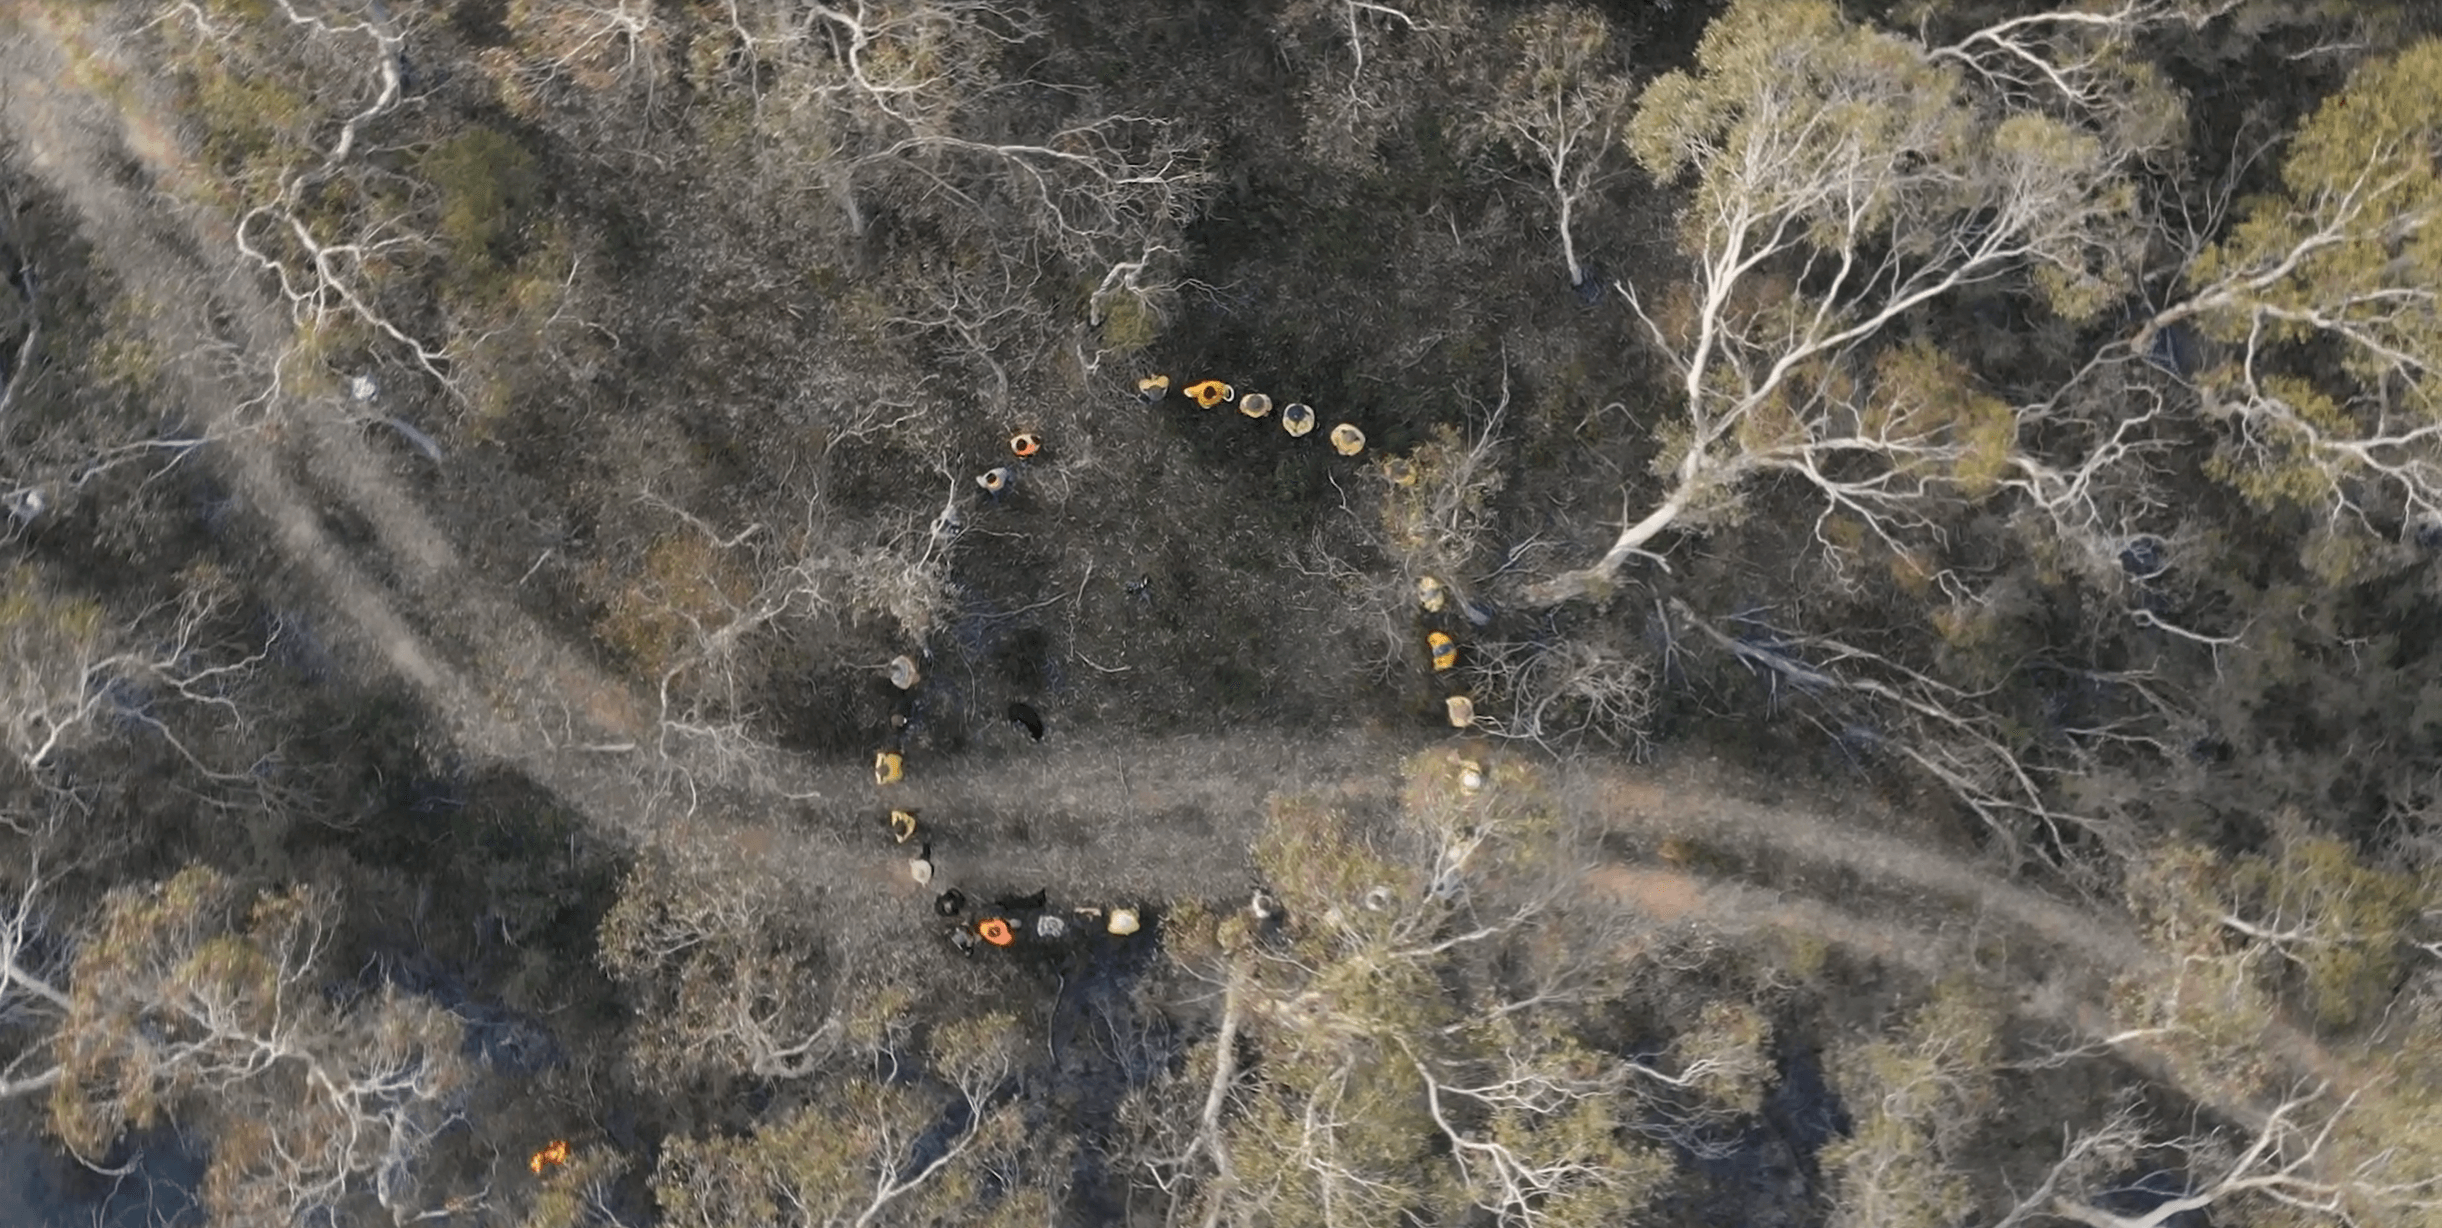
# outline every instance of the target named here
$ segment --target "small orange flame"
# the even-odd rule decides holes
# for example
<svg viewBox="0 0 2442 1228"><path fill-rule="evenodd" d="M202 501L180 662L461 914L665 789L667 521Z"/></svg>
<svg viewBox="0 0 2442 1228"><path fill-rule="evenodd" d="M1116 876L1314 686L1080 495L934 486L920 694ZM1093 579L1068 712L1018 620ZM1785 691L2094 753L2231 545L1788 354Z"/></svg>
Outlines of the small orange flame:
<svg viewBox="0 0 2442 1228"><path fill-rule="evenodd" d="M530 1158L530 1170L539 1176L548 1166L564 1165L570 1157L570 1144L565 1140L554 1140Z"/></svg>

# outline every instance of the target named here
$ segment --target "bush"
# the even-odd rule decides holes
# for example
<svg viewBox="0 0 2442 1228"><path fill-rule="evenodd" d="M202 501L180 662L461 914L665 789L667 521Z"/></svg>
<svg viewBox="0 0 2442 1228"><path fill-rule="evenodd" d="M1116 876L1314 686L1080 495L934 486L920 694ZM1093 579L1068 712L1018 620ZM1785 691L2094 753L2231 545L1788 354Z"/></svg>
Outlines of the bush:
<svg viewBox="0 0 2442 1228"><path fill-rule="evenodd" d="M533 156L511 138L490 128L474 127L428 151L417 169L442 196L438 228L450 261L448 280L459 292L489 298L502 289L503 275L515 261L516 240L523 231L525 217L540 197L541 181Z"/></svg>
<svg viewBox="0 0 2442 1228"><path fill-rule="evenodd" d="M1101 326L1104 345L1113 352L1122 355L1133 354L1147 349L1159 336L1164 324L1158 313L1148 304L1134 294L1121 294L1110 300L1104 312Z"/></svg>
<svg viewBox="0 0 2442 1228"><path fill-rule="evenodd" d="M680 662L692 636L723 625L753 592L747 576L712 543L699 533L686 530L655 540L645 553L641 575L611 596L608 611L596 622L596 635L649 678L658 678Z"/></svg>

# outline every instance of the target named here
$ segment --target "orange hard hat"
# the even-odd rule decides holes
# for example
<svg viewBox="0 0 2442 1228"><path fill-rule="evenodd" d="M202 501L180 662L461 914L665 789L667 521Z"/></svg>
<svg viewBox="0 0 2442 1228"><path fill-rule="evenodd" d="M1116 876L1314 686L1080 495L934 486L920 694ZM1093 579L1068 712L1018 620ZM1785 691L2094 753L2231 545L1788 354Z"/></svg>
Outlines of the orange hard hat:
<svg viewBox="0 0 2442 1228"><path fill-rule="evenodd" d="M1019 458L1026 458L1035 455L1041 448L1040 438L1029 432L1021 432L1011 437L1009 444L1012 454Z"/></svg>
<svg viewBox="0 0 2442 1228"><path fill-rule="evenodd" d="M978 935L985 941L996 946L1010 946L1014 940L1014 932L1008 922L1000 918L988 918L979 922L977 926Z"/></svg>

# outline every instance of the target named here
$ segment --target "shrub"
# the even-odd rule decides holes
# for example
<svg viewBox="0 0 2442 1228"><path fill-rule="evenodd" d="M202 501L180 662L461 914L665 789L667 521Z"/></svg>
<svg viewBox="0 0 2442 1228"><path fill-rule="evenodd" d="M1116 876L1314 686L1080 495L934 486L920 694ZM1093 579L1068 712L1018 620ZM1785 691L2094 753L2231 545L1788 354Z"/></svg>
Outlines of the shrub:
<svg viewBox="0 0 2442 1228"><path fill-rule="evenodd" d="M503 290L504 275L515 260L515 241L540 194L541 180L533 156L511 138L490 128L475 127L433 148L420 159L418 170L442 196L438 229L451 263L449 280L459 293L489 298Z"/></svg>

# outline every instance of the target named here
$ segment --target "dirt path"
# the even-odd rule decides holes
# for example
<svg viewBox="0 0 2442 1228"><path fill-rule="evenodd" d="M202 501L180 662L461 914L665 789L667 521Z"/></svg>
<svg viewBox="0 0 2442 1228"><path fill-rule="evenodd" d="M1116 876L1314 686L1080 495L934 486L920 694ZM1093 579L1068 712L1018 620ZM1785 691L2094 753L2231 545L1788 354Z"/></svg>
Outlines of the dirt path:
<svg viewBox="0 0 2442 1228"><path fill-rule="evenodd" d="M1740 778L1713 761L1693 758L1646 772L1595 768L1573 774L1566 795L1571 804L1600 815L1611 829L1643 832L1658 839L1680 838L1748 862L1767 854L1794 862L1793 884L1811 895L1839 895L1856 883L1906 895L1928 912L1942 912L1970 925L2003 925L2106 966L2130 967L2149 956L2131 928L2100 915L2091 904L2073 903L2004 879L1974 863L1965 852L1945 849L1935 830L1893 834L1909 822L1851 797L1836 799L1837 819L1824 807L1758 799L1762 782ZM1810 881L1806 867L1835 872Z"/></svg>

